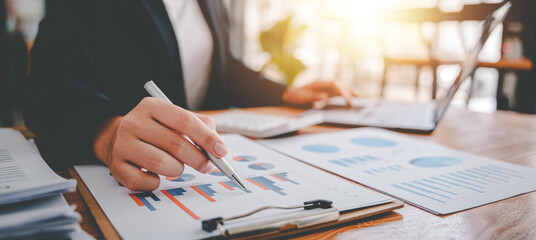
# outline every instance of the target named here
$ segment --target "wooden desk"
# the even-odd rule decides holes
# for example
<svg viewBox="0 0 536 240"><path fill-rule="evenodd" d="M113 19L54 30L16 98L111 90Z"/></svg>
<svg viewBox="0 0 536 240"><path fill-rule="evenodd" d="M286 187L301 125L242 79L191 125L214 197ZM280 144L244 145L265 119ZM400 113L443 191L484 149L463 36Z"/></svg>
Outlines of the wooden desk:
<svg viewBox="0 0 536 240"><path fill-rule="evenodd" d="M468 239L536 239L536 191L498 202L442 217L437 216L408 204L403 208L392 213L370 218L363 222L352 225L304 236L298 239L331 239L337 237L343 239L431 239L437 238ZM452 108L446 113L445 118L431 135L412 135L425 140L435 142L456 149L530 167L536 168L536 116L500 111L494 114L483 114ZM78 211L83 215L82 228L100 240L102 236L80 195L76 192L65 194L69 203L79 205ZM297 115L301 110L282 107L267 107L250 109L255 111L288 115ZM301 130L297 134L307 134L340 130L344 128L322 126L315 126ZM220 111L202 112L208 114Z"/></svg>

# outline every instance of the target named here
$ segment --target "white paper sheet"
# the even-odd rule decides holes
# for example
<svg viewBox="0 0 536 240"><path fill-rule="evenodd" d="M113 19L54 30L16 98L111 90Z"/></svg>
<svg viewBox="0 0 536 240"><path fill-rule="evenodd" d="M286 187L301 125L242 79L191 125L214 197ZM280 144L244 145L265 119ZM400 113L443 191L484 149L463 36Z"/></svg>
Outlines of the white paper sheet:
<svg viewBox="0 0 536 240"><path fill-rule="evenodd" d="M60 235L64 235L74 231L79 228L78 222L81 218L79 214L74 211L67 203L62 195L59 193L53 196L32 200L2 208L0 212L0 239L22 238L24 237L39 236L52 235L56 236Z"/></svg>
<svg viewBox="0 0 536 240"><path fill-rule="evenodd" d="M92 165L75 167L106 215L122 237L128 239L197 239L217 235L217 231L213 233L204 232L201 228L201 220L219 217L229 217L244 213L265 205L296 205L311 200L322 199L331 200L340 211L375 205L392 201L390 197L364 188L323 171L291 159L238 135L221 135L229 150L227 159L240 176L244 178L250 193L245 193L232 184L228 178L217 172L204 175L187 168L182 176L176 179L161 178L161 187L153 192L141 193L134 193L118 184L106 167ZM254 214L255 218L284 213L280 211L270 211Z"/></svg>
<svg viewBox="0 0 536 240"><path fill-rule="evenodd" d="M74 190L76 184L76 180L67 180L54 173L44 161L39 154L25 138L17 130L7 129L0 129L0 205L12 203L56 194L62 192Z"/></svg>
<svg viewBox="0 0 536 240"><path fill-rule="evenodd" d="M280 139L259 140L259 142L288 155L358 182L438 214L447 214L479 206L524 193L536 190L536 169L529 168L461 152L385 130L370 128L360 128L329 133L299 136Z"/></svg>

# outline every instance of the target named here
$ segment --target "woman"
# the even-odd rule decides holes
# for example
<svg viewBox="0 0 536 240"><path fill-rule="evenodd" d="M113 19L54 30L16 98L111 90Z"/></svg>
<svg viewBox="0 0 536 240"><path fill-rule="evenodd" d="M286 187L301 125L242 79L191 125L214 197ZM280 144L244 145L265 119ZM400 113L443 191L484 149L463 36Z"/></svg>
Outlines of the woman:
<svg viewBox="0 0 536 240"><path fill-rule="evenodd" d="M216 157L223 157L228 151L214 129L212 118L190 112L192 110L225 108L233 105L245 107L250 106L291 104L300 105L342 94L342 90L331 82L317 82L300 89L290 89L266 79L260 74L249 69L232 57L229 51L229 23L221 1L199 0L101 0L57 0L48 2L47 15L41 24L31 56L31 66L26 95L25 116L27 127L38 135L38 147L50 165L57 169L76 164L102 162L108 166L113 176L126 187L135 190L154 190L159 184L158 174L173 177L181 175L185 164L203 173L211 172L215 168L197 148L185 140L182 135L186 135ZM143 84L152 79L177 106L147 96Z"/></svg>

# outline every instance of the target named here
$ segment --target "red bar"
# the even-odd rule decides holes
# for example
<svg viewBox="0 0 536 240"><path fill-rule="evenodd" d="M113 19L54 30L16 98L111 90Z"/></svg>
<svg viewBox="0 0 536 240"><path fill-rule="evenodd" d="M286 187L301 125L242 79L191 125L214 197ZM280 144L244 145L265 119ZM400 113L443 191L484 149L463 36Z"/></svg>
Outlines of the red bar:
<svg viewBox="0 0 536 240"><path fill-rule="evenodd" d="M220 182L218 183L227 189L231 191L235 190L235 189L229 186L223 182Z"/></svg>
<svg viewBox="0 0 536 240"><path fill-rule="evenodd" d="M137 205L141 207L141 206L145 206L143 202L141 202L141 200L134 194L129 194L129 195L137 204Z"/></svg>
<svg viewBox="0 0 536 240"><path fill-rule="evenodd" d="M283 182L286 182L286 180L279 177L275 175L269 175Z"/></svg>
<svg viewBox="0 0 536 240"><path fill-rule="evenodd" d="M191 188L197 192L211 202L215 202L215 199L212 198L205 193L197 187L195 186L191 186Z"/></svg>
<svg viewBox="0 0 536 240"><path fill-rule="evenodd" d="M166 190L161 190L161 192L177 205L180 208L186 213L191 216L194 220L200 220L200 217L199 217L190 210L185 206L181 203Z"/></svg>
<svg viewBox="0 0 536 240"><path fill-rule="evenodd" d="M254 184L262 189L266 190L270 190L269 189L262 185L254 181L249 178L247 178L245 179Z"/></svg>

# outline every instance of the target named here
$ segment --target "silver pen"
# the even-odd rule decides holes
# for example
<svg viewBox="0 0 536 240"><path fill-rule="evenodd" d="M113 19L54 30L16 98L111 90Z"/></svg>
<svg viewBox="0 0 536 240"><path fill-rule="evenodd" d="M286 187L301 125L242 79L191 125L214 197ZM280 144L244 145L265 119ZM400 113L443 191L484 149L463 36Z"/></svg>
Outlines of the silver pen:
<svg viewBox="0 0 536 240"><path fill-rule="evenodd" d="M215 157L199 146L186 136L184 137L191 142L202 151L213 164L223 173L229 178L241 189L246 192L249 192L246 187L242 179L238 175L235 171L230 165L223 157L220 159ZM149 94L153 97L172 103L169 99L158 87L152 80L145 83L144 87Z"/></svg>

